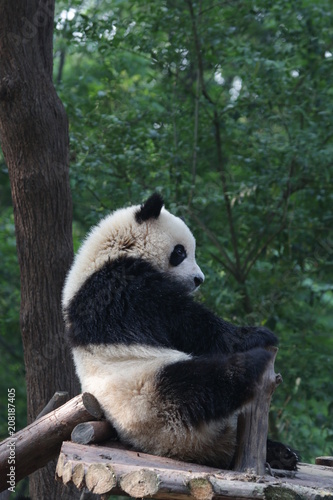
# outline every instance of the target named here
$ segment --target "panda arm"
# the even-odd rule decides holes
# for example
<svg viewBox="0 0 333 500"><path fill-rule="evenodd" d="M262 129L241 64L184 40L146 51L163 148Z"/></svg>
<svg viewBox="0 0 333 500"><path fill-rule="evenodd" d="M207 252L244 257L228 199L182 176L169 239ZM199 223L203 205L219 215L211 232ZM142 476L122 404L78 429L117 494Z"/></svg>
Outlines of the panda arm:
<svg viewBox="0 0 333 500"><path fill-rule="evenodd" d="M108 263L88 279L66 307L67 329L72 345L103 344L124 344L139 343L145 345L169 347L194 355L224 353L226 354L276 344L276 337L266 329L253 327L239 328L221 319L196 302L186 293L181 284L156 270L144 260L127 258Z"/></svg>
<svg viewBox="0 0 333 500"><path fill-rule="evenodd" d="M181 285L168 277L157 273L150 276L144 286L140 286L140 294L136 300L146 305L149 312L145 321L154 323L157 317L161 327L165 329L165 334L172 346L184 352L195 355L210 354L220 352L225 354L245 351L259 347L265 348L272 345L277 345L277 337L270 331L263 327L238 327L220 318L201 304L194 301L193 297L184 292Z"/></svg>
<svg viewBox="0 0 333 500"><path fill-rule="evenodd" d="M183 422L196 426L209 421L222 418L227 418L253 398L255 392L256 384L260 378L272 354L264 349L254 349L247 352L233 354L229 356L199 357L177 362L163 367L157 376L156 381L157 396L162 399L162 406L170 404L172 407L176 406Z"/></svg>
<svg viewBox="0 0 333 500"><path fill-rule="evenodd" d="M271 331L264 327L251 326L239 327L231 323L224 320L213 313L201 304L197 303L190 297L184 297L184 305L183 314L179 316L180 322L178 326L179 331L183 331L185 335L179 334L177 338L192 348L192 353L212 353L217 352L228 353L241 352L260 347L264 348L278 344L277 338Z"/></svg>

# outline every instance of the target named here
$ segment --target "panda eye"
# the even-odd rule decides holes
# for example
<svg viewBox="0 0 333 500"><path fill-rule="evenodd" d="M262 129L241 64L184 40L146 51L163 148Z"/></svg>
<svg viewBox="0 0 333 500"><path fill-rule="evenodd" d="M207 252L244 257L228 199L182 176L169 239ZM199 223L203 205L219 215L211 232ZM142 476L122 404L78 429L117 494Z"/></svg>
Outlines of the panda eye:
<svg viewBox="0 0 333 500"><path fill-rule="evenodd" d="M171 254L169 261L172 266L177 266L185 259L187 255L184 246L179 244L175 246Z"/></svg>

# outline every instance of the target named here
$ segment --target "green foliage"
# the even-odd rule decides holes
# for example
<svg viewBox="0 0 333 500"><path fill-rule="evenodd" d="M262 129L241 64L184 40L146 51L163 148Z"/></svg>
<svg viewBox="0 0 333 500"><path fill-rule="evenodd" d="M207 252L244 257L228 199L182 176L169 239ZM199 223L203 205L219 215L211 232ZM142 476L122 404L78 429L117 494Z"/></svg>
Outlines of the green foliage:
<svg viewBox="0 0 333 500"><path fill-rule="evenodd" d="M331 160L333 144L330 124L333 104L331 86L333 25L330 4L325 0L313 4L304 0L292 2L281 0L269 7L266 2L188 2L159 1L147 4L122 1L101 4L89 2L74 6L73 18L57 30L56 45L67 43L66 62L58 88L70 116L72 149L72 180L76 219L84 229L110 209L141 200L155 189L162 191L171 209L185 216L197 236L199 261L208 277L199 298L231 321L264 324L276 330L282 340L277 365L284 377L284 383L274 397L271 419L271 434L292 443L302 451L304 459L312 461L316 454L332 453L332 384L331 380L332 348L332 265L333 243L331 230L332 210Z"/></svg>
<svg viewBox="0 0 333 500"><path fill-rule="evenodd" d="M277 365L285 380L274 395L270 419L271 435L289 443L300 450L305 461L312 461L316 455L333 454L333 390L331 376L333 359L332 320L333 295L332 278L333 248L332 224L333 214L332 166L333 138L331 123L333 100L331 80L333 64L333 16L330 1L278 0L270 5L264 1L199 2L166 0L148 2L75 0L70 3L57 2L54 76L58 92L70 117L71 169L76 246L88 228L106 213L120 206L140 202L154 190L162 191L169 209L185 217L197 238L198 260L207 277L198 298L225 318L237 323L264 324L275 330L281 339ZM16 303L6 291L4 313L18 325ZM5 286L13 285L14 263L7 263L11 274L2 280ZM1 217L1 224L8 223L8 214ZM6 244L7 255L12 249Z"/></svg>
<svg viewBox="0 0 333 500"><path fill-rule="evenodd" d="M0 274L0 287L1 291L0 300L0 353L1 358L0 371L0 413L3 417L0 422L0 439L8 437L8 425L6 416L8 415L8 389L15 388L15 419L16 429L18 430L26 425L26 408L25 385L23 362L23 354L19 326L19 295L20 285L16 251L15 236L13 214L11 209L7 208L1 212L0 225L1 236L0 243L0 258L2 265L2 270Z"/></svg>

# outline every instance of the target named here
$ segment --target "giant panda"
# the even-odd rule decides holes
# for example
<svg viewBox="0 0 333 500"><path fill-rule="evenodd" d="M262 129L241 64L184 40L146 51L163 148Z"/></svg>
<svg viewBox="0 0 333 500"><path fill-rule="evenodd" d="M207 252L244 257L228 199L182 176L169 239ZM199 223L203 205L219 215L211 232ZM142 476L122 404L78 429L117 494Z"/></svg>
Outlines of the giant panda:
<svg viewBox="0 0 333 500"><path fill-rule="evenodd" d="M192 294L204 281L204 276L195 259L195 239L184 221L166 210L161 195L155 193L142 205L121 209L104 218L90 233L80 248L65 282L62 302L66 329L71 346L77 373L84 391L92 393L97 399L122 441L140 451L229 469L235 452L237 414L254 397L256 385L272 355L266 348L277 344L277 337L265 327L238 327L218 317L201 304L195 301ZM290 449L283 446L281 453L287 455L294 469L297 458Z"/></svg>

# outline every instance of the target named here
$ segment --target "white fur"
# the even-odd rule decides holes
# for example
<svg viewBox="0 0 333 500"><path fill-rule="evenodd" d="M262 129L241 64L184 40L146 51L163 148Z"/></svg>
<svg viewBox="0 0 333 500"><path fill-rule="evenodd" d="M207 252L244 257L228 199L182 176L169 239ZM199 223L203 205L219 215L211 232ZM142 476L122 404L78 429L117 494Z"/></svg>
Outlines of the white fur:
<svg viewBox="0 0 333 500"><path fill-rule="evenodd" d="M156 455L175 457L198 462L207 461L228 466L234 451L235 443L236 413L232 418L209 422L196 429L185 427L172 403L166 401L156 392L155 381L156 373L165 366L178 361L190 359L190 355L172 349L141 346L107 345L95 346L75 347L73 352L76 369L82 385L82 390L94 394L101 405L108 420L112 422L122 440L129 443L138 449L147 450Z"/></svg>
<svg viewBox="0 0 333 500"><path fill-rule="evenodd" d="M195 429L184 425L176 406L158 393L156 386L156 375L162 368L171 363L191 359L190 355L172 349L133 345L90 345L72 348L77 372L82 385L82 389L95 395L105 412L106 416L116 428L121 438L139 449L148 450L152 453L201 462L205 460L215 463L223 463L227 467L235 447L235 430L236 414L230 419L208 422ZM66 280L63 295L63 306L66 307L87 279L108 261L124 256L145 259L161 271L185 282L190 292L194 289L194 277L205 279L195 260L195 239L186 224L163 208L157 219L152 218L140 224L135 220L135 212L141 207L135 206L116 211L101 221L89 234L78 253ZM177 266L171 266L169 260L174 247L180 244L184 246L188 256Z"/></svg>
<svg viewBox="0 0 333 500"><path fill-rule="evenodd" d="M106 262L123 256L143 258L159 269L185 281L190 291L194 289L194 277L205 278L195 259L195 240L190 230L180 218L176 217L163 207L158 219L151 219L139 225L135 219L135 213L140 207L134 206L118 210L105 218L95 227L91 230L76 256L74 263L66 279L63 295L63 306L66 307L87 278L103 266ZM176 244L182 244L186 249L187 257L181 264L175 267L170 265L169 258Z"/></svg>

